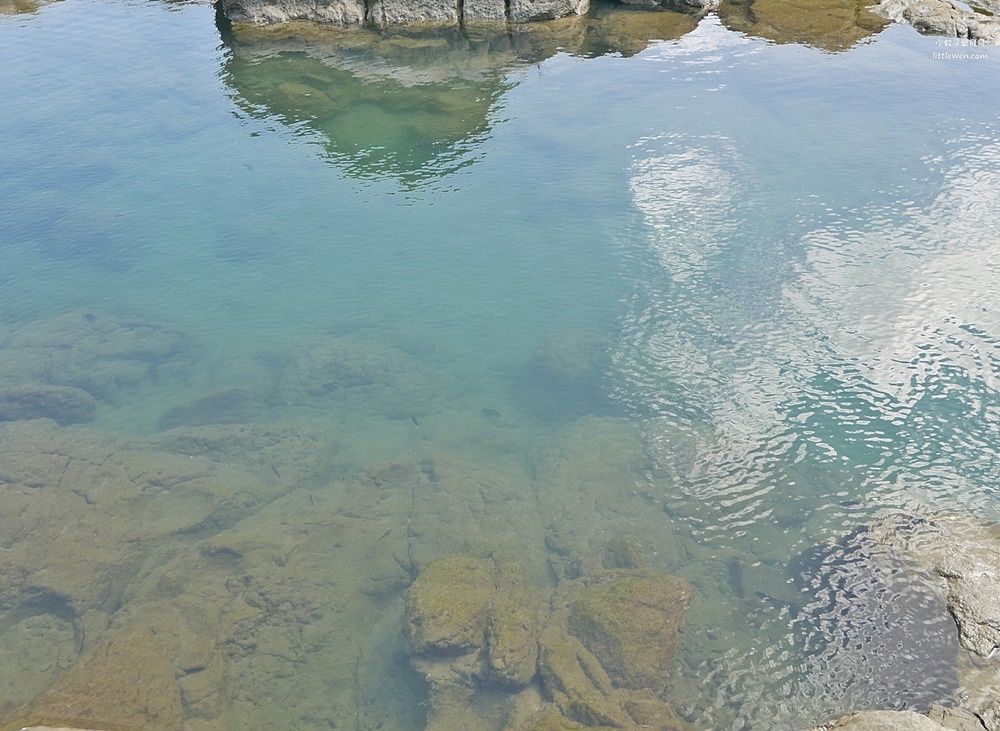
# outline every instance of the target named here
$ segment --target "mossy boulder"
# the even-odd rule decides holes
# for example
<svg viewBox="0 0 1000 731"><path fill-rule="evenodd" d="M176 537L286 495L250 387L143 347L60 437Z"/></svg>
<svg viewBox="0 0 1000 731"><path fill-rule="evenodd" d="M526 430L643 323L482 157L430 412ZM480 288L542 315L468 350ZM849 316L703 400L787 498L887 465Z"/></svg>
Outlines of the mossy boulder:
<svg viewBox="0 0 1000 731"><path fill-rule="evenodd" d="M684 615L692 596L691 586L682 579L639 570L605 572L588 578L586 586L569 605L568 622L569 630L597 658L616 686L662 692L680 642Z"/></svg>
<svg viewBox="0 0 1000 731"><path fill-rule="evenodd" d="M495 568L496 593L488 614L486 640L488 661L491 679L504 687L517 688L527 685L537 673L539 614L540 600L536 592L526 584L524 577L516 565L509 562L498 561Z"/></svg>
<svg viewBox="0 0 1000 731"><path fill-rule="evenodd" d="M409 651L413 657L432 660L436 657L461 655L480 652L486 657L490 682L509 688L523 687L535 676L537 664L537 636L541 601L536 591L527 585L519 567L513 563L467 552L442 558L427 565L412 585L407 599L406 624Z"/></svg>
<svg viewBox="0 0 1000 731"><path fill-rule="evenodd" d="M487 623L487 614L495 593L492 561L463 552L429 563L414 582L408 595L406 607L406 626L409 651L414 656L442 654L457 655L477 650L484 645Z"/></svg>

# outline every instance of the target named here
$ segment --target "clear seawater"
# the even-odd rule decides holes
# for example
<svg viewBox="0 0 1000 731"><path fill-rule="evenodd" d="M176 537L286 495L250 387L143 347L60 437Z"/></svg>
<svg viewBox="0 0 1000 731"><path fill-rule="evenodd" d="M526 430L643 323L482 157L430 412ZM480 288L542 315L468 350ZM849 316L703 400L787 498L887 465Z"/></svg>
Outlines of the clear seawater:
<svg viewBox="0 0 1000 731"><path fill-rule="evenodd" d="M328 479L337 480L398 455L446 454L530 485L539 448L588 418L629 422L640 433L647 466L623 477L650 515L639 541L655 555L660 540L686 550L663 564L702 591L678 662L676 706L703 728L795 728L856 707L926 705L934 691L907 697L907 666L870 677L865 650L850 654L850 629L835 624L836 585L819 582L798 605L780 591L823 542L846 535L887 511L959 511L1000 518L1000 53L992 48L951 48L895 25L843 52L772 42L727 29L711 14L680 39L652 43L635 56L556 54L476 74L417 81L319 64L302 50L247 55L220 30L211 5L117 0L64 0L0 18L0 320L7 333L74 312L150 321L178 330L189 344L183 358L99 405L93 423L71 427L134 439L181 426L163 415L222 389L270 390L275 364L315 337L343 337L401 352L435 384L421 406L387 414L382 405L340 413L270 402L254 418L336 431L341 448ZM564 380L544 354L556 350L588 365ZM310 108L309 84L346 96ZM379 722L406 729L414 714L386 710ZM385 703L416 708L427 699L415 695ZM377 706L380 690L354 694ZM975 58L941 58L941 51L975 54ZM359 705L357 728L372 728Z"/></svg>

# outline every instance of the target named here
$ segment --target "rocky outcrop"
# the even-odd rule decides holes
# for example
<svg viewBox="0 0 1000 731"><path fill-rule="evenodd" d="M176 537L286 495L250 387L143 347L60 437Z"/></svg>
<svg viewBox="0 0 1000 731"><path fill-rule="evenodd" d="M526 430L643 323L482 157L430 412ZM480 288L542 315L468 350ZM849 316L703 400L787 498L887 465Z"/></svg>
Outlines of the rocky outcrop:
<svg viewBox="0 0 1000 731"><path fill-rule="evenodd" d="M277 23L304 20L347 26L373 25L379 27L389 27L420 22L429 22L449 24L484 22L509 22L518 23L559 18L586 13L589 7L589 0L425 0L308 0L220 0L223 11L231 21L239 23Z"/></svg>
<svg viewBox="0 0 1000 731"><path fill-rule="evenodd" d="M950 0L883 0L873 7L874 11L883 17L910 25L923 34L965 39L974 43L995 45L1000 42L1000 22L992 17L997 8L977 3L970 4L984 11L986 15L975 12L968 5Z"/></svg>

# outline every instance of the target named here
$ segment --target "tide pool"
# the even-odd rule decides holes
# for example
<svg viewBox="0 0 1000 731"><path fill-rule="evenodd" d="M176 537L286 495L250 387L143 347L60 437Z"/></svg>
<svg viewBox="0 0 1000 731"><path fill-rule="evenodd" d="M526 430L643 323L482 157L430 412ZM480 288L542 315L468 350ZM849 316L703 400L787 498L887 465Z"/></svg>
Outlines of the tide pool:
<svg viewBox="0 0 1000 731"><path fill-rule="evenodd" d="M621 30L636 17L599 9L590 21L505 33L233 32L203 3L64 0L0 15L0 200L0 457L0 644L11 659L0 673L0 718L28 702L104 641L149 630L177 679L172 713L185 728L444 728L441 700L411 666L404 641L405 590L429 563L461 551L516 563L538 596L608 567L616 545L644 567L689 581L693 598L665 697L685 722L710 729L800 729L857 708L916 708L953 701L957 641L939 597L917 577L889 577L873 569L863 526L886 513L959 512L998 519L1000 302L1000 86L995 48L968 47L968 58L940 58L941 42L900 26L852 28L825 41L795 29L776 34L726 6L717 14L649 13L650 38ZM503 728L504 699L488 692L466 698L478 726Z"/></svg>

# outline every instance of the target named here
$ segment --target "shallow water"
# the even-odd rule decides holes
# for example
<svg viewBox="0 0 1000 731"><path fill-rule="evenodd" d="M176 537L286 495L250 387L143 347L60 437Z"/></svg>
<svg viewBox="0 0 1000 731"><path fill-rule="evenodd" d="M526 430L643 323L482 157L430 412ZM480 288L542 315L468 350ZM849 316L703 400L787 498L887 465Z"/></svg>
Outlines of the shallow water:
<svg viewBox="0 0 1000 731"><path fill-rule="evenodd" d="M204 520L149 522L154 550L107 568L96 599L55 587L74 610L36 612L7 599L1 638L15 648L14 630L55 638L50 661L64 667L86 606L115 626L156 606L157 566L194 549L202 556L237 555L309 515L349 516L372 523L336 575L342 622L291 652L294 671L267 670L243 684L225 675L230 699L210 708L190 683L182 697L199 725L419 727L426 690L403 668L399 585L381 552L405 551L413 571L430 559L474 545L506 545L546 583L563 570L543 538L573 533L578 547L627 531L653 567L689 578L697 591L670 698L686 719L709 728L797 728L858 707L917 707L949 699L954 641L932 591L877 574L856 542L816 549L886 511L965 511L997 519L1000 337L1000 222L1000 56L991 48L962 49L977 58L941 59L936 41L893 25L843 53L772 42L729 29L713 14L679 38L608 56L593 28L572 54L559 39L471 43L453 36L371 52L323 40L242 40L218 29L212 8L202 4L67 0L0 17L0 134L2 386L41 382L83 389L96 398L94 420L57 429L70 453L101 439L139 466L150 452L198 456L190 429L264 423L315 435L268 451L203 452L212 464L257 477L272 490ZM442 492L428 503L365 502L362 492L399 479ZM0 692L0 711L22 703L52 678L41 672L31 686ZM860 580L895 598L873 610L874 595L844 589ZM304 554L323 553L327 535L304 529ZM319 564L306 563L294 580L320 584ZM901 640L917 647L898 663L884 660ZM350 672L319 655L350 655ZM865 623L884 610L889 633ZM915 667L928 676L923 687L910 687ZM256 658L229 650L245 670Z"/></svg>

